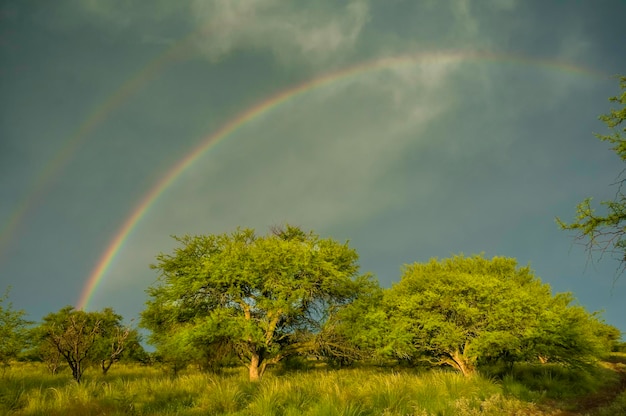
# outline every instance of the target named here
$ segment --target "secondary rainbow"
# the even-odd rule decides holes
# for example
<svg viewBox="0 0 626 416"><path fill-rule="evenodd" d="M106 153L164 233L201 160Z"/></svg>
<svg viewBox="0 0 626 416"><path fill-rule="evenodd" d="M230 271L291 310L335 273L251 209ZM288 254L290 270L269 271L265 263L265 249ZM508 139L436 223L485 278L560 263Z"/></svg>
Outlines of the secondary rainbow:
<svg viewBox="0 0 626 416"><path fill-rule="evenodd" d="M45 195L54 179L56 179L62 170L94 129L100 125L114 111L130 97L160 73L167 64L176 60L200 36L206 36L209 31L208 25L204 24L174 44L134 74L101 103L95 106L87 117L69 137L65 139L60 149L42 168L28 187L23 199L19 201L6 222L0 226L0 260L17 229L27 215Z"/></svg>
<svg viewBox="0 0 626 416"><path fill-rule="evenodd" d="M282 91L248 108L227 122L206 138L164 174L143 197L133 210L131 214L124 222L90 274L77 303L77 309L87 309L89 302L125 241L148 210L175 180L213 146L259 116L280 105L305 93L337 81L366 72L406 65L412 65L420 63L459 62L483 61L509 63L541 67L600 78L606 78L606 75L594 70L562 62L529 58L524 56L470 52L447 52L437 53L405 55L372 60L312 79Z"/></svg>

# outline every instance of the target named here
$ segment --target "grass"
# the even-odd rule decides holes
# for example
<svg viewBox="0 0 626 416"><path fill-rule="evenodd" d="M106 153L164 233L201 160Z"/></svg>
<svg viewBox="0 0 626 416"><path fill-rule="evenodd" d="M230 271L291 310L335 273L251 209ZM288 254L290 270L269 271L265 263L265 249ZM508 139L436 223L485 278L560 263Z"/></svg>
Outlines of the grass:
<svg viewBox="0 0 626 416"><path fill-rule="evenodd" d="M130 365L117 365L105 377L94 369L87 372L81 384L74 383L66 370L55 376L48 374L43 364L17 363L6 371L0 382L0 414L25 416L86 415L250 415L254 416L325 415L361 416L372 415L523 415L541 414L537 404L549 399L566 399L592 391L612 381L608 369L576 370L555 366L518 366L512 374L501 378L478 376L469 379L452 371L367 368L333 370L318 368L292 372L270 371L260 383L250 383L244 369L229 369L219 376L190 370L173 379L164 369ZM617 414L626 408L626 395L622 394L615 402L605 407L599 415Z"/></svg>
<svg viewBox="0 0 626 416"><path fill-rule="evenodd" d="M626 392L622 392L613 402L601 407L596 411L595 416L605 416L626 415Z"/></svg>

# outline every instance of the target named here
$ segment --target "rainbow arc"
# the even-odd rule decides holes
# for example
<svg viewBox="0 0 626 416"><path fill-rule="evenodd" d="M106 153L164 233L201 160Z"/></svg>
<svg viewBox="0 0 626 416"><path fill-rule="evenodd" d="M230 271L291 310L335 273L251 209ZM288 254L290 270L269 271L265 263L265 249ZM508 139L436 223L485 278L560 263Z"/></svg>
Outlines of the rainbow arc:
<svg viewBox="0 0 626 416"><path fill-rule="evenodd" d="M143 196L123 223L91 272L77 302L77 309L87 309L89 303L127 239L149 210L176 180L215 145L231 136L243 126L283 104L307 93L351 77L370 72L391 69L404 65L425 65L446 62L473 62L502 63L543 68L554 71L562 71L602 79L608 76L597 71L563 62L512 55L469 52L439 52L404 55L371 60L311 79L281 91L261 101L239 113L205 138L167 171Z"/></svg>

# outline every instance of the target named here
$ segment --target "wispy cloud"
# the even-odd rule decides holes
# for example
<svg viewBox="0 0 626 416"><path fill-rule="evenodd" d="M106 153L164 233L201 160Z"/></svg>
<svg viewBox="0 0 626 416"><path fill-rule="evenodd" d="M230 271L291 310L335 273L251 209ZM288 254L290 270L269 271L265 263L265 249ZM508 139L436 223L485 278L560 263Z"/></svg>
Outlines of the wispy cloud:
<svg viewBox="0 0 626 416"><path fill-rule="evenodd" d="M192 13L197 22L207 27L207 37L201 40L201 47L213 59L219 59L233 50L248 49L268 49L283 62L303 61L312 62L325 61L349 52L354 46L360 33L368 19L368 6L365 0L352 0L338 9L334 1L321 1L302 3L296 5L275 0L195 0L192 4Z"/></svg>
<svg viewBox="0 0 626 416"><path fill-rule="evenodd" d="M201 218L219 218L220 224L267 224L286 221L293 221L314 226L327 226L348 221L363 221L380 211L403 203L402 183L390 183L403 168L397 163L403 151L429 140L423 133L445 109L454 95L454 87L443 82L459 63L443 61L430 64L424 63L404 64L389 68L367 71L309 92L243 127L220 148L219 155L209 154L168 190L169 196L159 203L154 214L160 217L154 224L178 221L181 230L194 229L194 222ZM181 206L185 206L184 215L174 216ZM246 168L242 170L234 168L244 164ZM438 68L435 76L432 67ZM228 181L228 188L221 184Z"/></svg>
<svg viewBox="0 0 626 416"><path fill-rule="evenodd" d="M270 51L282 64L324 64L338 60L342 60L353 51L361 33L369 18L368 0L348 0L340 5L330 0L294 3L277 0L182 0L174 2L166 0L153 0L146 9L144 2L117 0L110 1L86 0L66 0L58 6L49 23L58 28L76 28L87 21L103 30L117 35L121 32L133 33L133 37L143 42L169 45L188 34L196 33L196 46L213 61L222 60L235 51Z"/></svg>

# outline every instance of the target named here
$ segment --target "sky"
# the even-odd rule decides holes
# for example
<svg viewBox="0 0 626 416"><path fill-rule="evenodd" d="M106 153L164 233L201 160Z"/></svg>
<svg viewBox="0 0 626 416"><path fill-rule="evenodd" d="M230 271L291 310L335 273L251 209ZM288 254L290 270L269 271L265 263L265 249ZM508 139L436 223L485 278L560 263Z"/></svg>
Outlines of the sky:
<svg viewBox="0 0 626 416"><path fill-rule="evenodd" d="M247 226L264 235L272 225L289 223L348 244L359 252L361 271L373 273L385 288L400 280L403 265L461 254L512 257L530 268L556 292L570 292L590 311L602 310L605 321L626 332L626 276L614 281L619 264L609 256L590 258L571 232L560 230L554 219L574 220L576 204L591 195L596 202L613 198L623 162L593 134L607 131L597 117L612 108L608 98L619 93L617 74L626 74L626 45L623 28L625 1L465 0L345 0L341 1L221 0L110 0L1 0L0 5L0 291L11 287L9 299L33 321L68 304L94 311L111 306L127 320L137 319L147 299L145 290L157 280L158 272L150 268L159 253L170 253L177 246L171 235L219 234Z"/></svg>

